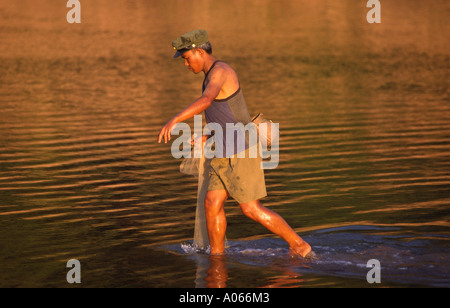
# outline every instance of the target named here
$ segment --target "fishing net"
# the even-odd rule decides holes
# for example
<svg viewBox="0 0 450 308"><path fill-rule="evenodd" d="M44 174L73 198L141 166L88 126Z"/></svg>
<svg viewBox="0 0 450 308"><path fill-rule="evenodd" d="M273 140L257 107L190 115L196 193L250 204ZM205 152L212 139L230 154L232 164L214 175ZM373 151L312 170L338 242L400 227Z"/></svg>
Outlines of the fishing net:
<svg viewBox="0 0 450 308"><path fill-rule="evenodd" d="M194 231L193 246L206 251L209 247L209 238L206 223L205 207L204 204L206 195L208 190L209 180L209 168L203 155L199 158L194 157L194 151L196 147L201 150L202 143L196 141L190 157L183 160L180 166L180 171L183 173L194 176L198 179L197 204L196 208L195 225Z"/></svg>
<svg viewBox="0 0 450 308"><path fill-rule="evenodd" d="M209 251L209 238L206 221L205 206L205 200L208 189L210 177L209 173L211 168L209 163L210 159L205 158L203 149L211 149L214 142L214 138L210 138L203 144L201 138L197 138L194 143L190 158L184 158L180 166L180 171L185 174L195 176L198 180L197 202L194 233L193 246L197 249L204 251ZM224 240L226 249L229 245L226 236ZM201 157L196 158L194 153L201 153Z"/></svg>

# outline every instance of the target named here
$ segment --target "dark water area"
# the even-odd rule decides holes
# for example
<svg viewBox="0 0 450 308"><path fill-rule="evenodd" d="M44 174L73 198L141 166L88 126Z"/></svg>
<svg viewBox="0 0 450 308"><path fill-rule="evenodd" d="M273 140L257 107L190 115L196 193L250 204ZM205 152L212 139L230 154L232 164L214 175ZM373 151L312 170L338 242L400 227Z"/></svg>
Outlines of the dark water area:
<svg viewBox="0 0 450 308"><path fill-rule="evenodd" d="M68 24L65 1L1 1L0 13L0 287L68 287L66 261L77 258L81 264L81 287L251 287L450 287L450 160L449 23L450 3L446 1L381 1L382 24L368 24L366 1L274 1L264 0L242 1L81 1L81 24ZM236 70L251 114L261 112L280 125L280 161L277 169L265 170L268 195L261 203L283 216L290 225L311 244L318 257L312 260L300 260L290 257L286 243L243 215L233 199L226 202L228 250L224 257L211 257L192 248L197 190L196 179L179 172L180 161L172 157L169 146L155 142L160 128L172 117L200 95L203 76L190 73L180 60L172 59L171 41L182 33L198 28L208 29L215 56L229 63ZM368 260L377 258L381 266L381 283L369 284L366 279Z"/></svg>

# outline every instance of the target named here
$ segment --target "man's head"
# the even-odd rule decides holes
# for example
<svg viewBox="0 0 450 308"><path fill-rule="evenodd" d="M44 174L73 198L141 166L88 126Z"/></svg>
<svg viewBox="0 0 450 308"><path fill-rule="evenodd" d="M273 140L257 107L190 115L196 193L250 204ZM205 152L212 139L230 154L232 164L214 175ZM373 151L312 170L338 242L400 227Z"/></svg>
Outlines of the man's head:
<svg viewBox="0 0 450 308"><path fill-rule="evenodd" d="M174 58L181 56L185 61L185 65L189 67L189 69L195 73L199 73L203 68L205 58L212 54L212 48L210 43L208 39L208 33L204 30L200 29L188 32L175 39L172 43L173 47L176 51Z"/></svg>

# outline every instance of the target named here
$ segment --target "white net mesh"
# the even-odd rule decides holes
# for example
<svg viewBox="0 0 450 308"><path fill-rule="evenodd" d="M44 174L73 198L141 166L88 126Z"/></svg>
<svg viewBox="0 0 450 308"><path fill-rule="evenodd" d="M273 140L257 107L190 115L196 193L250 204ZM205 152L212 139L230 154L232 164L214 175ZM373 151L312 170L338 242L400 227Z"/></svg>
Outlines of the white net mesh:
<svg viewBox="0 0 450 308"><path fill-rule="evenodd" d="M180 165L180 171L183 173L194 176L198 179L198 185L197 200L195 224L193 246L203 250L207 250L209 246L209 238L206 223L205 208L204 204L209 182L209 170L205 163L206 159L203 155L200 159L194 157L194 151L192 151L191 158L185 158ZM201 142L195 142L194 147L201 147Z"/></svg>

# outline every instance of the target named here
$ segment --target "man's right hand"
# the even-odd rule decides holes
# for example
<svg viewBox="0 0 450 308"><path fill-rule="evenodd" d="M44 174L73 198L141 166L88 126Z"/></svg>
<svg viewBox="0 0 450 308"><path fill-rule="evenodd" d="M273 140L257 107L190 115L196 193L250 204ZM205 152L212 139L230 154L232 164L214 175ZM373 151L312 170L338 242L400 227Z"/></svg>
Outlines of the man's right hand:
<svg viewBox="0 0 450 308"><path fill-rule="evenodd" d="M171 136L171 132L173 128L177 123L175 120L176 119L172 119L164 125L164 126L161 130L158 137L158 143L162 143L161 142L163 138L166 144L169 139L170 142Z"/></svg>

